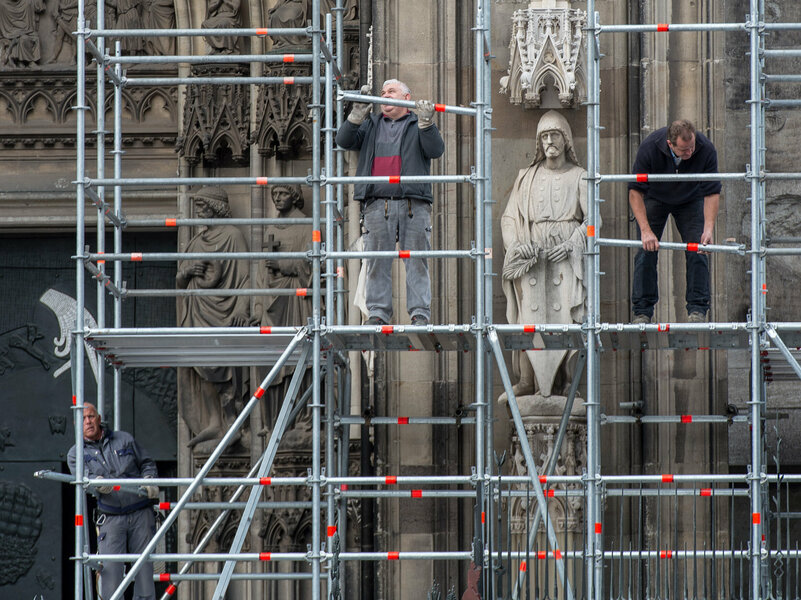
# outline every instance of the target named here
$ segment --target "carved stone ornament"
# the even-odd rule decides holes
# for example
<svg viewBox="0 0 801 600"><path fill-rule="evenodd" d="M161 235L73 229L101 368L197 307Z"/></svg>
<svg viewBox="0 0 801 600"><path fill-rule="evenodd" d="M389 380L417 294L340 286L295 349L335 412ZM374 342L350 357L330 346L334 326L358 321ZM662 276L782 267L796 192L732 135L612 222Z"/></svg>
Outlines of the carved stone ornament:
<svg viewBox="0 0 801 600"><path fill-rule="evenodd" d="M578 9L560 8L530 8L514 12L512 34L509 45L510 53L510 62L506 76L502 77L500 93L510 95L510 103L527 108L566 108L578 106L586 97L586 76L584 70L583 29L586 25L586 13ZM547 98L550 87L559 101L548 102Z"/></svg>
<svg viewBox="0 0 801 600"><path fill-rule="evenodd" d="M313 129L309 114L309 104L311 96L311 86L294 84L281 86L269 85L260 86L258 94L256 121L259 125L252 141L258 145L260 154L266 157L276 157L283 160L294 159L311 152L312 145ZM264 75L274 77L300 77L311 75L310 65L297 65L292 67L274 67L267 69Z"/></svg>
<svg viewBox="0 0 801 600"><path fill-rule="evenodd" d="M188 86L184 111L183 132L176 144L176 150L193 166L203 160L206 164L215 165L229 153L232 160L241 164L247 164L249 157L249 93L246 85L221 85L202 84ZM193 77L248 77L248 65L200 65L192 68Z"/></svg>

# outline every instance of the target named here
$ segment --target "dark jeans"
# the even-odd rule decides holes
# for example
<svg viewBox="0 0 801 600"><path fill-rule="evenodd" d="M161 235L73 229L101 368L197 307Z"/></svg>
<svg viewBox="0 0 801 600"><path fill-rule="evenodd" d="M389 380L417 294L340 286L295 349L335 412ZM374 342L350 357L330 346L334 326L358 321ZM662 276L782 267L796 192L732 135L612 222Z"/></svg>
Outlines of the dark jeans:
<svg viewBox="0 0 801 600"><path fill-rule="evenodd" d="M661 238L668 216L672 214L678 230L684 243L698 243L703 232L704 216L703 211L704 203L703 198L680 205L670 205L645 198L644 203L649 224L657 238ZM642 314L652 317L659 295L658 291L657 268L658 252L644 251L641 247L635 258L632 291L632 301L634 315ZM710 304L710 293L708 256L693 252L686 251L686 306L688 313L699 312L706 314ZM638 225L637 233L640 240L641 233Z"/></svg>

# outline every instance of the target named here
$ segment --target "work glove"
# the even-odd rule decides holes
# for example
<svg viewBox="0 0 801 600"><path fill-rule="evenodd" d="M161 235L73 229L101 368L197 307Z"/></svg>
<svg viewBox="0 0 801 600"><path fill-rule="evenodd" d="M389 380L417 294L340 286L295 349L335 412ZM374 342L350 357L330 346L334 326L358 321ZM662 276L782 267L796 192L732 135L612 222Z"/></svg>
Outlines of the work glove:
<svg viewBox="0 0 801 600"><path fill-rule="evenodd" d="M432 120L435 110L434 104L430 101L426 100L418 100L416 103L416 112L418 116L418 129L425 129L429 127L433 124Z"/></svg>
<svg viewBox="0 0 801 600"><path fill-rule="evenodd" d="M154 485L146 485L141 488L146 492L148 499L157 499L159 496L159 490L158 486Z"/></svg>
<svg viewBox="0 0 801 600"><path fill-rule="evenodd" d="M347 120L355 125L360 125L365 119L370 112L372 107L370 103L354 102L352 104L351 111L347 118ZM371 89L369 85L363 85L360 90L361 95L370 95Z"/></svg>
<svg viewBox="0 0 801 600"><path fill-rule="evenodd" d="M109 485L107 486L99 486L95 488L98 493L101 494L108 494L112 493L113 490L113 486ZM99 476L95 479L102 479L104 478Z"/></svg>

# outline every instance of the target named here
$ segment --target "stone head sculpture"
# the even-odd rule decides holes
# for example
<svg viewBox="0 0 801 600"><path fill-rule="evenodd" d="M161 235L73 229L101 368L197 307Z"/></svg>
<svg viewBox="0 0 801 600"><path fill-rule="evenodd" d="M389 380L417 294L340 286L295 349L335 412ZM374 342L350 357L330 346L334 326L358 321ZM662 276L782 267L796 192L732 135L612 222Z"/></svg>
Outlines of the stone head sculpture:
<svg viewBox="0 0 801 600"><path fill-rule="evenodd" d="M543 134L553 131L558 131L562 136L564 140L564 145L565 159L577 165L579 162L575 153L572 132L569 124L563 115L556 111L552 110L544 114L541 118L538 124L536 137L537 149L533 165L546 159L545 149L542 142L542 138Z"/></svg>

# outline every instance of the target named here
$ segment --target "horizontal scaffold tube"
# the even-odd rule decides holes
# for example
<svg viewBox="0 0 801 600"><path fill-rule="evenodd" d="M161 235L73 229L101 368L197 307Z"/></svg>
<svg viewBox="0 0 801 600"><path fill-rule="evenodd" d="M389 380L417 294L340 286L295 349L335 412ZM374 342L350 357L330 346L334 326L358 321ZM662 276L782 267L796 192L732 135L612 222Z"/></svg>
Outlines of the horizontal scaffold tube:
<svg viewBox="0 0 801 600"><path fill-rule="evenodd" d="M690 32L735 31L745 31L746 28L744 23L655 23L651 24L625 25L601 25L596 28L601 33L633 33L662 32Z"/></svg>
<svg viewBox="0 0 801 600"><path fill-rule="evenodd" d="M197 218L166 218L156 219L138 218L126 219L125 225L131 227L176 227L199 226L232 225L250 225L254 226L267 225L291 225L312 224L314 220L310 217L288 218L282 218L275 217L271 218L211 218L207 219ZM321 222L325 222L324 218Z"/></svg>
<svg viewBox="0 0 801 600"><path fill-rule="evenodd" d="M273 296L277 297L290 296L309 297L313 292L308 288L254 288L246 289L238 288L188 289L131 289L125 288L120 293L120 297L194 297L198 296L211 297L236 296ZM325 288L321 288L321 295L326 293Z"/></svg>
<svg viewBox="0 0 801 600"><path fill-rule="evenodd" d="M413 425L417 424L434 425L446 425L475 424L475 417L465 417L461 418L453 417L372 417L369 419L359 416L345 416L334 419L336 424L349 425L359 425L367 423L374 425Z"/></svg>
<svg viewBox="0 0 801 600"><path fill-rule="evenodd" d="M191 252L163 252L147 253L134 252L130 253L91 253L82 258L91 261L111 261L134 262L159 261L199 260L221 260L310 259L308 252L209 252L205 253ZM473 250L413 250L402 250L398 251L358 251L321 253L322 260L328 259L389 258L407 259L412 258L473 258L484 254Z"/></svg>
<svg viewBox="0 0 801 600"><path fill-rule="evenodd" d="M271 63L311 63L314 55L308 54L288 54L268 55L264 54L250 55L230 55L189 55L159 56L107 56L104 61L108 64L170 64L177 63L200 64L217 64L254 62Z"/></svg>
<svg viewBox="0 0 801 600"><path fill-rule="evenodd" d="M311 85L315 79L307 76L267 77L246 77L173 77L123 78L121 83L125 86L143 86L147 87L156 86L201 85Z"/></svg>
<svg viewBox="0 0 801 600"><path fill-rule="evenodd" d="M339 99L346 101L354 101L358 102L398 106L412 109L416 108L416 102L409 100L402 100L390 98L384 98L376 96L362 95L356 92L344 92L339 95ZM465 115L475 116L476 112L475 108L451 105L439 104L434 103L435 111Z"/></svg>
<svg viewBox="0 0 801 600"><path fill-rule="evenodd" d="M746 180L749 174L744 172L728 172L726 173L697 173L675 174L649 174L645 173L629 174L597 174L597 180L604 182L637 182L641 183L654 182L689 181L697 181ZM587 179L593 179L588 176Z"/></svg>
<svg viewBox="0 0 801 600"><path fill-rule="evenodd" d="M184 510L243 510L248 502L187 502L183 507ZM257 508L262 509L308 509L312 508L312 501L264 501L257 503ZM174 502L161 502L157 505L160 510L172 510Z"/></svg>
<svg viewBox="0 0 801 600"><path fill-rule="evenodd" d="M693 252L726 253L744 255L746 248L745 244L731 245L719 245L711 244L705 245L697 243L687 243L665 242L659 241L659 250L673 250ZM602 246L615 247L619 247L642 248L642 242L638 240L632 240L605 238L598 238L597 243Z"/></svg>
<svg viewBox="0 0 801 600"><path fill-rule="evenodd" d="M278 572L272 573L233 573L230 577L232 581L297 580L308 580L313 578L313 574L309 572L283 573ZM216 581L220 579L220 574L211 573L183 574L176 574L165 573L154 575L154 581L161 582L204 581Z"/></svg>
<svg viewBox="0 0 801 600"><path fill-rule="evenodd" d="M196 29L184 28L179 29L104 29L88 30L84 32L85 36L93 38L106 37L120 38L141 37L205 37L211 35L218 37L279 36L279 37L305 35L311 36L311 28L224 28L211 30L207 29Z"/></svg>
<svg viewBox="0 0 801 600"><path fill-rule="evenodd" d="M295 562L308 560L309 556L305 553L282 553L263 552L259 553L241 553L237 554L219 553L187 554L152 553L147 560L151 562L166 562L185 561L198 563L205 562L225 562L231 560L242 562L271 562L290 561ZM406 551L402 552L343 552L336 555L339 561L378 561L401 560L472 560L472 551L462 551L438 552L433 551L425 552ZM132 562L140 557L136 554L83 554L82 561L89 564L95 564L105 562ZM334 555L324 552L320 552L321 560L330 560Z"/></svg>
<svg viewBox="0 0 801 600"><path fill-rule="evenodd" d="M647 415L637 416L615 415L601 415L601 424L641 423L645 424L652 423L698 424L713 423L733 423L735 422L746 423L750 421L748 415L727 416L725 415Z"/></svg>
<svg viewBox="0 0 801 600"><path fill-rule="evenodd" d="M312 185L312 181L307 177L277 177L239 177L157 178L109 178L95 179L87 178L83 183L88 186L129 187L150 187L157 188L166 187L216 185L222 186L235 185L265 186L270 185ZM391 184L410 183L473 183L474 179L472 175L403 175L405 176L323 177L320 180L321 185L331 185L361 183L387 183Z"/></svg>
<svg viewBox="0 0 801 600"><path fill-rule="evenodd" d="M801 99L767 99L763 102L767 107L780 108L796 108L801 107Z"/></svg>

